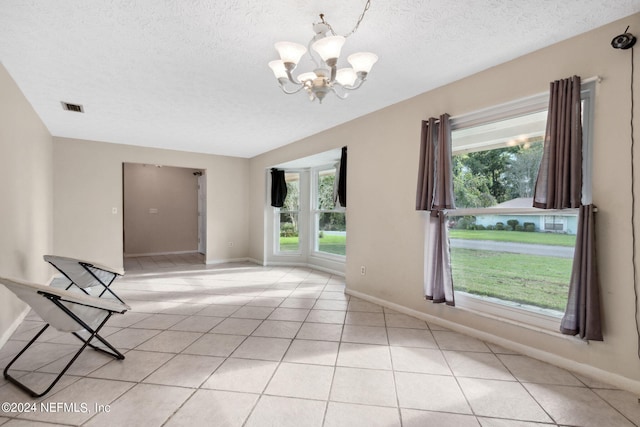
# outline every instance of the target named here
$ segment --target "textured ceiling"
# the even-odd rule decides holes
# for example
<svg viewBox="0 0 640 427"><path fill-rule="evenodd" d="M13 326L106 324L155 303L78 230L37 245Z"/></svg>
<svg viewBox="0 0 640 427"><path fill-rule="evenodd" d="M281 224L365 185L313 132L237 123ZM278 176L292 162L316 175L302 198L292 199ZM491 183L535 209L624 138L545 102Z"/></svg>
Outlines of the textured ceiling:
<svg viewBox="0 0 640 427"><path fill-rule="evenodd" d="M1 0L0 5L0 59L53 135L67 137L233 156L252 157L519 56L640 11L640 0L464 0L374 0L359 30L346 41L342 56L362 50L375 52L380 58L362 89L351 93L345 102L329 95L322 105L309 102L305 94L283 95L266 63L278 57L272 43L285 40L306 44L313 34L310 27L321 11L337 33L346 34L352 29L365 4L365 0L291 0L269 1L245 0L60 0ZM86 111L83 115L62 110L60 101L83 104ZM307 71L304 61L297 71Z"/></svg>

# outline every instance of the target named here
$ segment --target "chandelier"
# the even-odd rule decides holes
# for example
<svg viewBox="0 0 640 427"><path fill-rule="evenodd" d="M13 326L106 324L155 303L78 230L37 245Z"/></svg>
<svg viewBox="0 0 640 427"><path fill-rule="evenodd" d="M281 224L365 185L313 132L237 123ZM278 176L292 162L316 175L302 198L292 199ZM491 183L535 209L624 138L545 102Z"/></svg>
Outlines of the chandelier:
<svg viewBox="0 0 640 427"><path fill-rule="evenodd" d="M370 6L370 0L368 0L362 13L352 31L345 36L337 35L329 23L324 20L324 15L320 14L321 21L313 24L313 30L315 34L308 44L309 48L293 42L279 42L274 45L281 59L269 62L269 66L272 70L283 92L287 94L294 94L305 90L312 102L316 99L321 103L328 93L333 92L339 99L345 99L348 95L345 91L360 89L372 67L378 59L377 55L367 52L361 52L350 55L347 59L351 67L338 69L337 65L341 50L347 38L356 31ZM292 74L303 55L307 53L316 66L314 70L294 76Z"/></svg>

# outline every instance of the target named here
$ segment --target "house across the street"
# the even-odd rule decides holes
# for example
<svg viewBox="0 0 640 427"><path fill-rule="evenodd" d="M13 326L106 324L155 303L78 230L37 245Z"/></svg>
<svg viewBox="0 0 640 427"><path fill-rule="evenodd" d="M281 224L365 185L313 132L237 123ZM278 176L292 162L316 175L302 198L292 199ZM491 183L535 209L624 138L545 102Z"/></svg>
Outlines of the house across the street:
<svg viewBox="0 0 640 427"><path fill-rule="evenodd" d="M535 232L546 232L572 234L576 234L577 224L577 214L572 214L567 212L550 214L545 214L542 209L540 214L535 214L527 213L523 214L511 213L499 213L488 215L480 215L476 216L476 225L481 225L486 228L494 226L501 222L506 229L508 226L508 220L518 220L518 225L524 226L525 223L533 223L535 228ZM516 198L496 205L494 208L499 209L508 209L531 208L533 205L533 198Z"/></svg>

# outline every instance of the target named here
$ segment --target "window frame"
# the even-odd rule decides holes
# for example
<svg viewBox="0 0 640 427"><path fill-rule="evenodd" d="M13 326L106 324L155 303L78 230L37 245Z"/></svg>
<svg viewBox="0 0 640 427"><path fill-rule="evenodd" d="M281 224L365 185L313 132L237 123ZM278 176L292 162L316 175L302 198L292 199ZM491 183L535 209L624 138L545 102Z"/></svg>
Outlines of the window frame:
<svg viewBox="0 0 640 427"><path fill-rule="evenodd" d="M456 290L454 282L454 298L458 307L488 316L508 320L546 330L558 331L563 314L555 311L472 294ZM451 119L451 131L469 128L538 112L548 109L549 93L541 93L532 96L501 104ZM592 200L592 170L594 101L595 93L595 79L590 79L581 83L583 142L583 177L582 204L590 204ZM445 210L445 216L460 216L489 214L497 212L507 214L557 214L576 213L578 209L545 210L534 208L497 208L465 208ZM452 148L452 155L456 152ZM459 152L465 152L461 148Z"/></svg>
<svg viewBox="0 0 640 427"><path fill-rule="evenodd" d="M311 168L310 172L311 178L311 205L309 218L310 220L310 231L313 235L309 240L309 247L310 255L317 257L340 261L346 261L346 255L335 254L319 250L319 218L322 213L344 213L346 222L346 209L341 206L336 206L332 209L320 209L319 204L319 184L320 172L333 169L337 172L337 165L333 163ZM335 176L336 181L339 178Z"/></svg>
<svg viewBox="0 0 640 427"><path fill-rule="evenodd" d="M565 215L549 215L541 217L540 228L546 232L563 232L567 229L568 221ZM551 223L545 220L550 217L552 218ZM547 228L548 224L552 226L552 228ZM562 227L557 228L558 224Z"/></svg>
<svg viewBox="0 0 640 427"><path fill-rule="evenodd" d="M304 240L302 234L300 225L298 227L298 248L294 251L280 251L280 217L282 213L295 213L298 217L298 223L300 224L303 209L302 202L300 199L300 195L302 188L302 171L297 169L285 169L285 174L298 174L299 192L298 209L297 211L287 210L283 210L283 208L277 207L273 208L273 231L274 236L273 243L273 254L277 256L302 256Z"/></svg>

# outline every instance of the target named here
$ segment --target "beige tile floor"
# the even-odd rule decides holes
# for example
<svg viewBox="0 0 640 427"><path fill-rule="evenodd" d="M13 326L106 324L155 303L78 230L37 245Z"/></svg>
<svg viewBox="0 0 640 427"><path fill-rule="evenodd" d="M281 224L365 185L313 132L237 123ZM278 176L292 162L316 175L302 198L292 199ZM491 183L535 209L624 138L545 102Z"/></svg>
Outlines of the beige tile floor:
<svg viewBox="0 0 640 427"><path fill-rule="evenodd" d="M631 426L640 424L640 407L637 396L478 340L344 294L343 278L304 268L264 268L246 263L206 266L197 254L169 257L126 258L126 273L113 287L131 306L133 311L112 318L102 334L127 355L125 361L118 361L87 349L61 382L45 397L34 401L10 383L0 379L0 402L36 402L37 412L0 412L2 427L62 425L105 426L382 426L471 426L494 427L555 425L568 426ZM40 344L15 367L23 380L35 386L46 383L77 346L75 338L48 330ZM0 367L4 367L43 323L31 313L0 351ZM43 413L39 403L54 405L67 404L68 408Z"/></svg>

